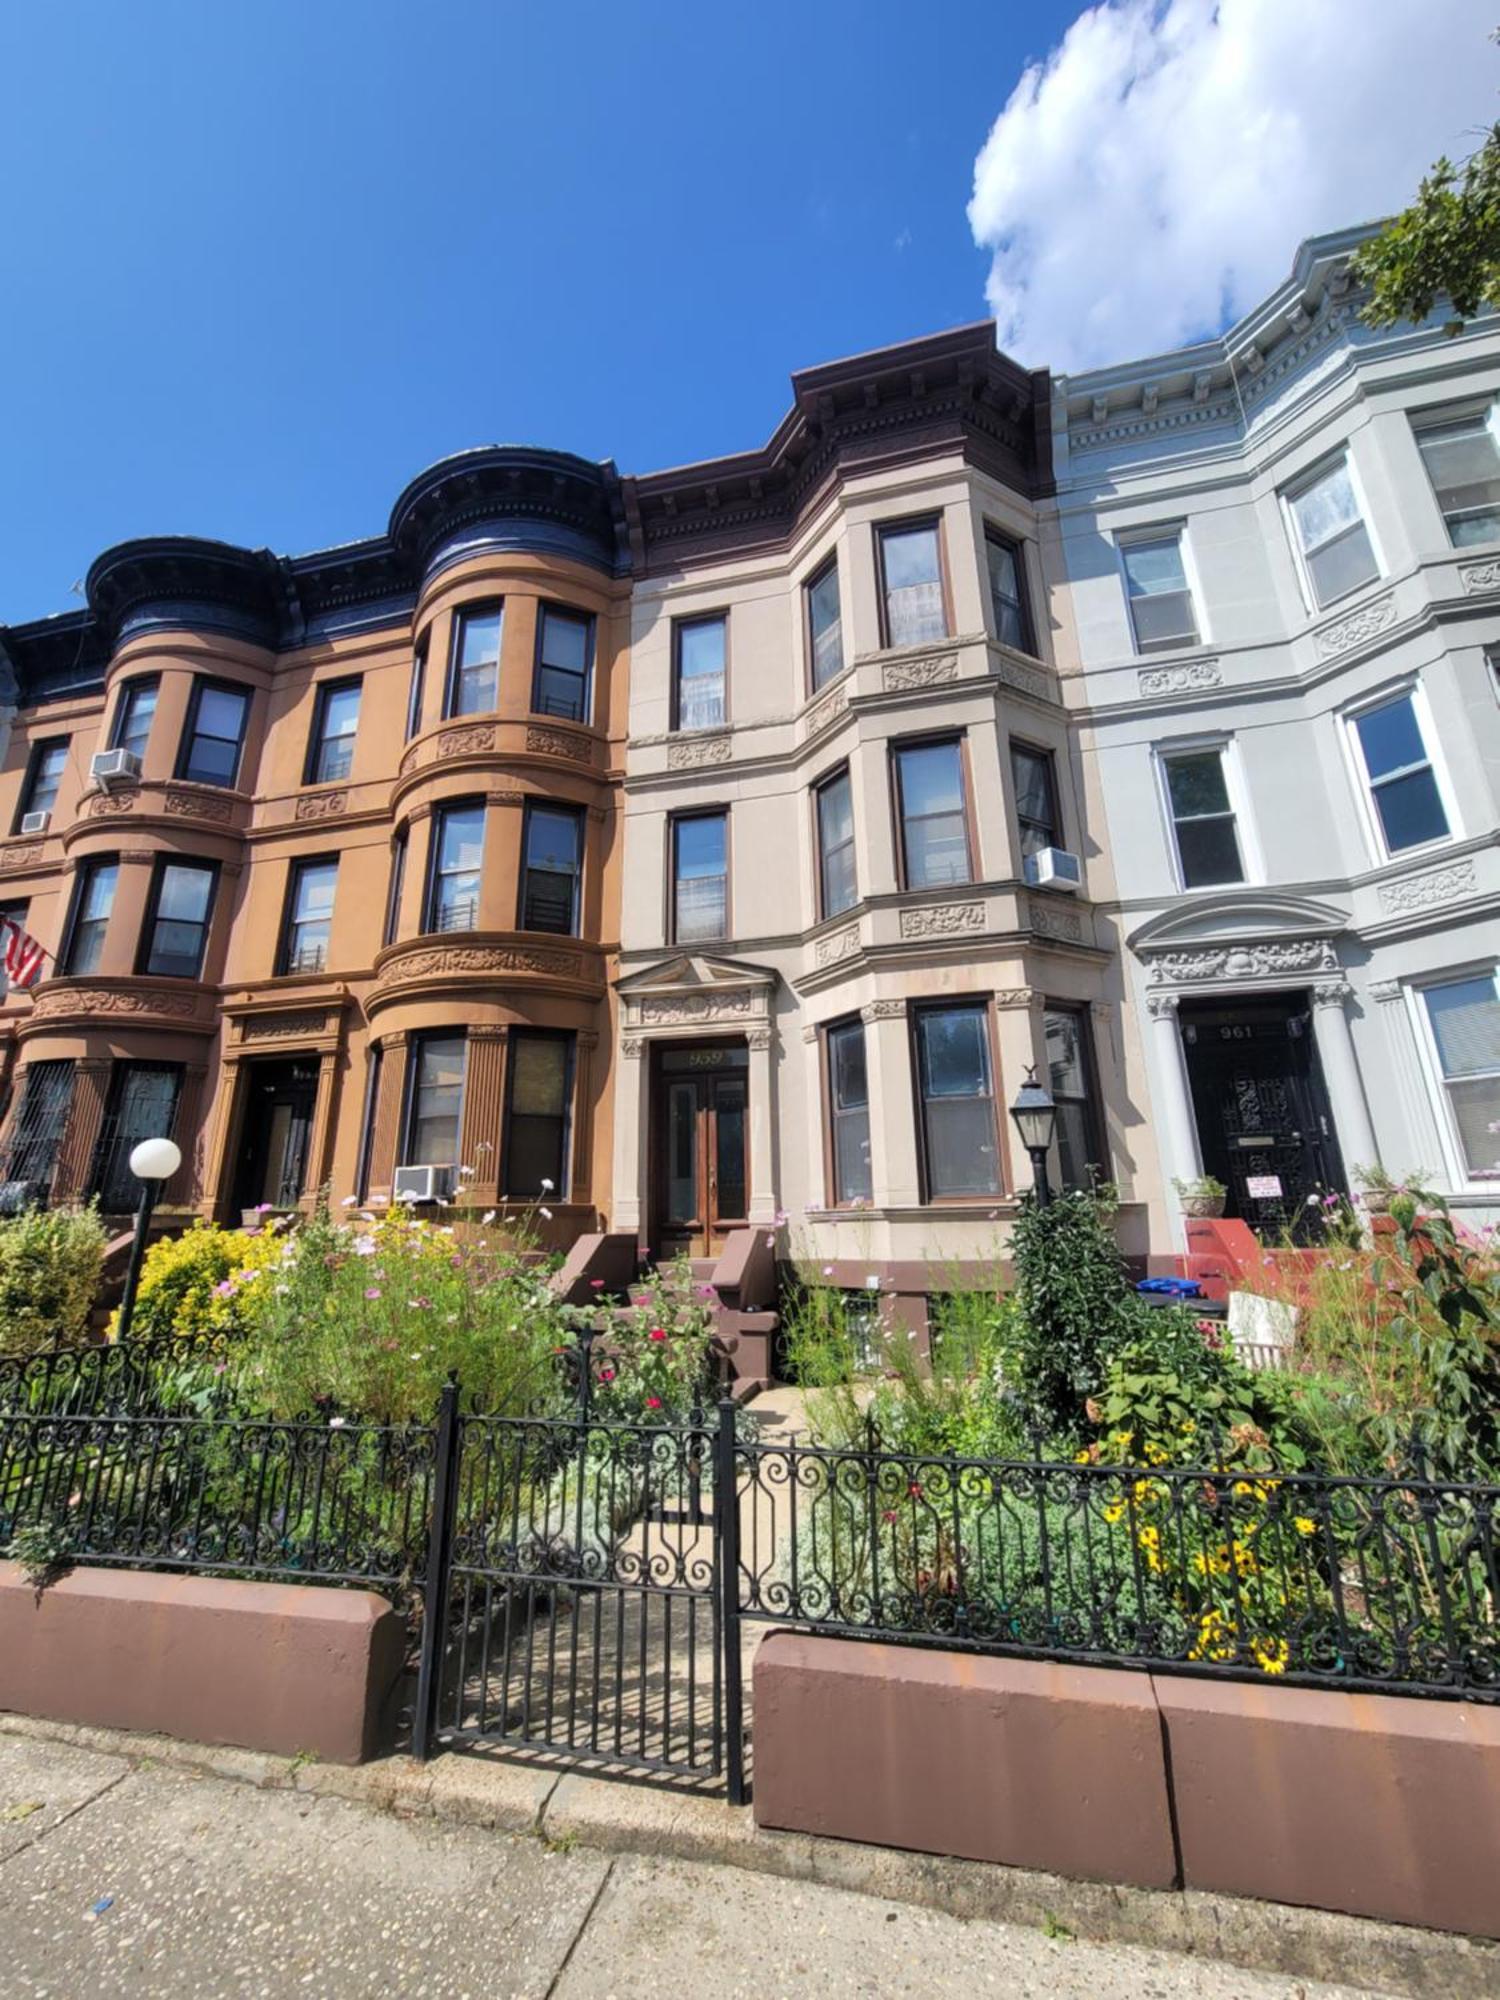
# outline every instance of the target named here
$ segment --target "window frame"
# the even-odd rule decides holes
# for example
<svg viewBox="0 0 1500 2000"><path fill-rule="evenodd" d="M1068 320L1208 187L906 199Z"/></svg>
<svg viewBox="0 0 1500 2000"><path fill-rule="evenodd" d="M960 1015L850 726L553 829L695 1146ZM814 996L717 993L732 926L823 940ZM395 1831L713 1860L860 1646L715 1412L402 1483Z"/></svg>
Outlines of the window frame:
<svg viewBox="0 0 1500 2000"><path fill-rule="evenodd" d="M11 833L19 838L22 820L33 811L45 811L52 816L66 772L71 736L51 736L34 740L29 746L27 762ZM57 785L49 805L41 807L33 803L42 761L48 752L61 749L62 760L57 777Z"/></svg>
<svg viewBox="0 0 1500 2000"><path fill-rule="evenodd" d="M844 644L844 621L842 577L838 552L836 547L807 575L802 585L803 639L806 657L805 699L812 700L843 675L849 663ZM818 679L817 636L813 624L813 593L831 574L835 581L839 606L839 665L823 679Z"/></svg>
<svg viewBox="0 0 1500 2000"><path fill-rule="evenodd" d="M163 1132L142 1131L136 1137L135 1144L149 1137L173 1137L181 1107L185 1070L184 1062L131 1056L115 1058L111 1064L100 1127L90 1154L85 1199L99 1202L102 1212L119 1214L134 1205L134 1201L112 1208L104 1206L111 1173L128 1172L128 1153L123 1163L118 1158L123 1142L118 1130L111 1131L111 1124L118 1125L126 1093L133 1078L142 1075L169 1076L172 1082L171 1111Z"/></svg>
<svg viewBox="0 0 1500 2000"><path fill-rule="evenodd" d="M1425 997L1428 990L1488 977L1500 1003L1500 960L1487 958L1401 981L1407 1013L1419 1049L1437 1136L1445 1155L1451 1190L1457 1192L1494 1194L1500 1191L1500 1176L1475 1177L1470 1172L1449 1093L1436 1036Z"/></svg>
<svg viewBox="0 0 1500 2000"><path fill-rule="evenodd" d="M201 981L207 956L221 873L221 862L173 853L159 853L154 857L150 884L133 969L138 976ZM172 867L207 875L209 882L203 917L198 921L201 933L197 965L191 974L152 971L150 964L165 872ZM168 922L184 921L168 918Z"/></svg>
<svg viewBox="0 0 1500 2000"><path fill-rule="evenodd" d="M58 954L58 971L60 976L85 978L94 976L96 968L75 970L73 963L86 892L95 875L108 867L115 869L115 880L111 892L109 907L103 918L88 921L102 923L101 952L113 914L113 904L118 893L120 857L118 853L90 854L80 862L75 875L61 948Z"/></svg>
<svg viewBox="0 0 1500 2000"><path fill-rule="evenodd" d="M217 790L238 791L253 698L253 690L238 682L208 675L195 675L174 770L174 778L181 782L201 784ZM232 774L228 782L215 778L194 777L189 769L203 695L209 690L235 695L242 702L241 723ZM231 739L212 737L213 742L226 742Z"/></svg>
<svg viewBox="0 0 1500 2000"><path fill-rule="evenodd" d="M1101 1093L1091 1005L1086 1001L1044 995L1041 1013L1041 1030L1048 1089L1055 1102L1079 1102L1071 1098L1059 1098L1053 1083L1050 1063L1046 1062L1046 1022L1048 1014L1066 1014L1077 1018L1079 1029L1079 1049L1085 1084L1082 1101L1085 1138L1095 1154L1100 1180L1109 1181L1112 1177L1107 1121ZM1055 1136L1053 1149L1056 1154L1057 1179L1060 1187L1070 1189L1076 1185L1087 1189L1089 1182L1072 1183L1064 1176L1061 1143Z"/></svg>
<svg viewBox="0 0 1500 2000"><path fill-rule="evenodd" d="M875 538L876 575L880 638L882 651L949 643L955 635L955 620L943 510L875 521L871 524ZM921 640L896 641L891 636L885 549L887 537L928 527L935 533L937 548L938 581L943 605L944 632Z"/></svg>
<svg viewBox="0 0 1500 2000"><path fill-rule="evenodd" d="M496 714L499 710L506 619L504 595L496 598L469 601L455 607L452 615L441 719L446 722ZM492 614L499 614L494 663L495 682L493 706L487 708L456 710L454 703L460 680L459 657L464 633L470 621Z"/></svg>
<svg viewBox="0 0 1500 2000"><path fill-rule="evenodd" d="M568 801L532 795L523 802L522 837L519 860L516 929L536 935L578 937L580 933L585 867L587 818L585 809ZM572 880L572 898L568 928L564 931L551 931L527 924L528 884L532 870L529 858L529 837L533 818L540 811L571 818L575 829L575 862Z"/></svg>
<svg viewBox="0 0 1500 2000"><path fill-rule="evenodd" d="M422 908L421 936L456 935L459 929L478 929L484 870L484 852L489 838L487 800L482 796L446 800L434 807L428 821L430 829ZM481 834L480 883L475 895L474 923L466 927L454 927L451 932L435 925L436 897L440 875L444 872L459 874L461 870L441 871L439 865L445 821L459 813L474 811L480 814Z"/></svg>
<svg viewBox="0 0 1500 2000"><path fill-rule="evenodd" d="M394 944L398 939L405 874L409 854L410 822L404 822L394 833L391 839L385 915L382 930L382 949Z"/></svg>
<svg viewBox="0 0 1500 2000"><path fill-rule="evenodd" d="M1338 713L1345 758L1371 854L1378 863L1403 862L1410 858L1444 850L1463 837L1456 799L1438 739L1435 720L1422 677L1414 676L1365 695ZM1389 846L1357 725L1360 718L1404 698L1408 698L1447 824L1447 833L1394 850Z"/></svg>
<svg viewBox="0 0 1500 2000"><path fill-rule="evenodd" d="M7 919L22 931L29 931L30 897L19 897L12 899L0 900L0 918ZM13 992L9 976L2 960L0 960L0 1004ZM32 990L48 976L44 969L28 990ZM4 930L0 927L0 938L4 938Z"/></svg>
<svg viewBox="0 0 1500 2000"><path fill-rule="evenodd" d="M666 938L669 945L708 945L725 942L732 937L732 862L729 807L723 805L687 809L669 814L667 823ZM684 822L711 818L722 820L724 830L724 929L717 938L680 938L678 934L678 836L680 827Z"/></svg>
<svg viewBox="0 0 1500 2000"><path fill-rule="evenodd" d="M1115 557L1126 613L1132 658L1148 660L1170 653L1195 651L1211 643L1204 598L1196 568L1187 521L1181 519L1119 528L1113 535ZM1175 542L1194 625L1194 637L1142 643L1136 622L1126 555L1130 549L1170 542Z"/></svg>
<svg viewBox="0 0 1500 2000"><path fill-rule="evenodd" d="M824 1180L825 1206L831 1210L851 1211L870 1207L874 1198L873 1148L873 1095L870 1088L870 1058L868 1025L859 1011L822 1023L818 1027L824 1149ZM835 1082L834 1037L856 1031L862 1036L866 1067L866 1146L870 1188L868 1196L843 1196L839 1166L839 1115L835 1103Z"/></svg>
<svg viewBox="0 0 1500 2000"><path fill-rule="evenodd" d="M421 732L425 695L425 683L428 654L428 635L424 634L413 649L409 671L406 722L404 742L409 743Z"/></svg>
<svg viewBox="0 0 1500 2000"><path fill-rule="evenodd" d="M363 675L354 675L318 682L315 688L314 711L305 760L303 778L303 786L327 786L350 783L352 776L355 745L362 711ZM327 734L327 716L335 695L354 690L358 695L354 729L333 738ZM340 775L322 776L319 769L324 751L331 743L342 742L346 734L349 742L349 768Z"/></svg>
<svg viewBox="0 0 1500 2000"><path fill-rule="evenodd" d="M810 794L813 826L815 907L819 923L846 916L861 903L857 828L855 822L851 764L846 760L827 772L810 786ZM838 910L830 909L827 891L827 866L828 854L823 837L822 804L825 794L840 781L848 787L850 831L847 843L840 843L835 852L841 852L846 845L852 857L852 897Z"/></svg>
<svg viewBox="0 0 1500 2000"><path fill-rule="evenodd" d="M1236 738L1231 733L1166 739L1152 745L1159 803L1166 835L1170 871L1174 891L1188 895L1212 894L1264 883L1264 873L1258 844L1249 815L1247 790L1241 772ZM1218 754L1241 866L1240 880L1188 886L1177 835L1177 822L1172 802L1168 766L1175 758L1210 753Z"/></svg>
<svg viewBox="0 0 1500 2000"><path fill-rule="evenodd" d="M431 1165L451 1165L456 1172L462 1147L463 1122L469 1084L467 1053L469 1037L465 1027L444 1026L418 1030L411 1035L402 1092L402 1102L395 1167ZM407 1157L411 1146L416 1119L422 1051L430 1042L458 1040L463 1049L458 1105L455 1117L454 1146L455 1158L450 1162L414 1162Z"/></svg>
<svg viewBox="0 0 1500 2000"><path fill-rule="evenodd" d="M898 892L905 894L936 893L974 886L982 879L968 745L966 729L941 731L923 735L894 737L888 740L887 761L895 835L894 844ZM964 881L935 884L912 884L909 873L900 765L902 752L935 747L952 743L958 751L966 850L966 875Z"/></svg>
<svg viewBox="0 0 1500 2000"><path fill-rule="evenodd" d="M1462 554L1467 549L1482 548L1500 540L1500 532L1475 542L1460 542L1454 535L1450 519L1442 504L1432 472L1422 448L1423 434L1450 429L1477 419L1490 436L1495 451L1497 476L1500 476L1500 410L1500 396L1470 398L1453 404L1429 406L1407 412L1412 433L1438 516L1450 548Z"/></svg>
<svg viewBox="0 0 1500 2000"><path fill-rule="evenodd" d="M730 617L727 609L713 610L673 618L671 629L671 671L669 727L674 734L686 729L691 733L706 732L728 728L731 721L730 692ZM721 715L717 723L684 725L681 720L681 644L683 633L691 628L717 622L723 629L723 649Z"/></svg>
<svg viewBox="0 0 1500 2000"><path fill-rule="evenodd" d="M316 855L295 857L289 862L276 960L276 976L283 977L298 973L318 975L326 973L331 956L332 905L327 919L330 931L329 950L322 965L317 967L297 967L292 962L292 948L296 901L301 880L312 868L331 867L334 871L334 895L336 899L340 856L337 851Z"/></svg>
<svg viewBox="0 0 1500 2000"><path fill-rule="evenodd" d="M1306 609L1311 617L1318 618L1387 578L1388 570L1352 449L1347 443L1276 490L1285 530ZM1375 565L1374 574L1325 602L1320 601L1307 555L1303 547L1292 504L1342 467L1345 472Z"/></svg>
<svg viewBox="0 0 1500 2000"><path fill-rule="evenodd" d="M575 1099L579 1069L576 1030L528 1026L511 1028L507 1041L498 1192L502 1201L515 1202L554 1200L563 1204L571 1199ZM559 1158L555 1189L521 1193L513 1190L510 1181L513 1128L513 1095L518 1064L515 1057L516 1042L526 1039L564 1043L563 1101L559 1120ZM524 1113L520 1115L534 1117L541 1115Z"/></svg>
<svg viewBox="0 0 1500 2000"><path fill-rule="evenodd" d="M912 1002L908 1006L908 1041L915 1120L920 1197L921 1205L991 1206L1012 1196L1008 1151L1000 1106L1001 1086L1000 1054L994 1003L987 995L955 995ZM990 1115L995 1149L996 1183L994 1190L970 1194L935 1193L933 1188L921 1059L920 1023L924 1017L947 1012L970 1012L982 1017L988 1074Z"/></svg>
<svg viewBox="0 0 1500 2000"><path fill-rule="evenodd" d="M593 727L594 676L597 632L597 619L595 614L557 600L542 599L537 601L530 701L531 713L586 728ZM584 624L586 628L585 665L580 676L571 669L557 667L544 661L542 651L548 614L561 616ZM559 716L541 706L542 676L544 669L553 673L567 674L581 681L580 713L576 716Z"/></svg>
<svg viewBox="0 0 1500 2000"><path fill-rule="evenodd" d="M161 677L159 673L133 676L122 683L117 693L107 744L109 750L130 749L124 740L129 714L137 699L149 689L159 700ZM144 762L145 746L154 727L156 709L154 704L140 751L132 752Z"/></svg>
<svg viewBox="0 0 1500 2000"><path fill-rule="evenodd" d="M1066 829L1063 818L1056 752L1053 748L1024 737L1008 736L1007 746L1018 847L1023 871L1026 858L1025 833L1028 825L1036 824L1022 817L1020 788L1016 777L1016 755L1018 751L1039 760L1045 767L1051 808L1051 831L1054 837L1045 843L1046 847L1067 851Z"/></svg>
<svg viewBox="0 0 1500 2000"><path fill-rule="evenodd" d="M986 546L984 576L987 610L994 642L1033 659L1040 658L1035 620L1032 611L1032 596L1025 552L1025 541L1009 533L989 518L983 520L983 541L1006 550L1012 558L1020 592L1018 607L1021 629L1021 641L1013 642L1002 638L995 613L994 592Z"/></svg>

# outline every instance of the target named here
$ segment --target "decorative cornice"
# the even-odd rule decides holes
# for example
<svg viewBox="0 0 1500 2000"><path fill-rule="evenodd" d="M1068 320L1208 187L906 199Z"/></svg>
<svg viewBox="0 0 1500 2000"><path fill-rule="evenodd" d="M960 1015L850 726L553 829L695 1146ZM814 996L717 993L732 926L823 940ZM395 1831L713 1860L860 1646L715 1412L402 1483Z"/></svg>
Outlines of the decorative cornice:
<svg viewBox="0 0 1500 2000"><path fill-rule="evenodd" d="M729 763L732 753L731 739L727 734L704 737L686 737L670 741L667 748L667 769L674 770L711 767Z"/></svg>
<svg viewBox="0 0 1500 2000"><path fill-rule="evenodd" d="M1031 929L1038 934L1068 942L1083 942L1083 916L1076 910L1056 907L1051 903L1032 897L1028 902Z"/></svg>
<svg viewBox="0 0 1500 2000"><path fill-rule="evenodd" d="M1475 865L1472 860L1460 860L1432 870L1380 883L1376 892L1383 911L1394 914L1423 909L1460 898L1474 889L1476 881Z"/></svg>
<svg viewBox="0 0 1500 2000"><path fill-rule="evenodd" d="M903 939L926 940L981 933L985 928L985 905L981 902L924 905L902 909L899 914L899 934Z"/></svg>
<svg viewBox="0 0 1500 2000"><path fill-rule="evenodd" d="M907 1013L907 1002L903 997L890 997L873 1000L860 1009L860 1020L867 1025L890 1019L904 1019Z"/></svg>
<svg viewBox="0 0 1500 2000"><path fill-rule="evenodd" d="M882 686L885 692L903 692L918 691L956 681L959 676L959 661L956 652L890 662L882 668Z"/></svg>
<svg viewBox="0 0 1500 2000"><path fill-rule="evenodd" d="M1350 613L1316 629L1314 635L1315 648L1322 658L1336 657L1376 637L1395 622L1396 608L1394 593L1387 592Z"/></svg>
<svg viewBox="0 0 1500 2000"><path fill-rule="evenodd" d="M1500 589L1500 557L1461 565L1458 573L1461 587L1464 593L1470 595L1479 595Z"/></svg>
<svg viewBox="0 0 1500 2000"><path fill-rule="evenodd" d="M1196 949L1172 949L1149 953L1150 982L1153 987L1179 986L1210 982L1266 981L1340 970L1338 957L1331 942L1324 938L1253 941Z"/></svg>
<svg viewBox="0 0 1500 2000"><path fill-rule="evenodd" d="M1210 690L1223 685L1223 672L1217 659L1203 659L1180 664L1138 670L1138 692L1143 697L1155 697Z"/></svg>
<svg viewBox="0 0 1500 2000"><path fill-rule="evenodd" d="M860 926L856 924L845 929L819 937L814 945L814 959L817 966L822 967L837 963L858 954L861 944Z"/></svg>

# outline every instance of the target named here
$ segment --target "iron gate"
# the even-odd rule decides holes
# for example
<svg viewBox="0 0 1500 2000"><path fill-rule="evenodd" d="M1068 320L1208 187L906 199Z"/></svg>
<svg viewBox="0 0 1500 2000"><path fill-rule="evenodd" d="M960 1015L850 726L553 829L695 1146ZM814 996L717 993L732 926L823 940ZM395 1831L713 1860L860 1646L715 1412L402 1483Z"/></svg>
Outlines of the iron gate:
<svg viewBox="0 0 1500 2000"><path fill-rule="evenodd" d="M724 1526L715 1513L716 1433L706 1420L667 1426L612 1422L591 1413L586 1392L574 1417L503 1417L461 1412L450 1389L440 1414L437 1454L441 1477L434 1510L414 1748L483 1742L706 1779L719 1777L725 1767ZM737 1731L730 1753L731 1791L740 1791ZM738 1660L730 1690L738 1714Z"/></svg>

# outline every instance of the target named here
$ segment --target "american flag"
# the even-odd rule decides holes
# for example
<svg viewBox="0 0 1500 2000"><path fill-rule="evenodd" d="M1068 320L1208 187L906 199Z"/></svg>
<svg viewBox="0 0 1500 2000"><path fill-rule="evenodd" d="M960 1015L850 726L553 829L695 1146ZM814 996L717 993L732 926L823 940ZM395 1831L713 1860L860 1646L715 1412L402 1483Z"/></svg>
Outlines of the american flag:
<svg viewBox="0 0 1500 2000"><path fill-rule="evenodd" d="M0 934L3 938L3 961L10 986L22 990L29 988L40 972L46 951L35 939L10 917L0 915Z"/></svg>

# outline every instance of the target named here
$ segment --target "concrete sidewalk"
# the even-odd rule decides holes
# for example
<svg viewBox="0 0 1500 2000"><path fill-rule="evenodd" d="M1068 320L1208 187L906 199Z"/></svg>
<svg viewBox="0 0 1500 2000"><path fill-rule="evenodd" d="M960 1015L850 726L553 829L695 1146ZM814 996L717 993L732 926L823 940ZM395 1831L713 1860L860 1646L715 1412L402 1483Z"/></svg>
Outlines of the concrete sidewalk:
<svg viewBox="0 0 1500 2000"><path fill-rule="evenodd" d="M602 1854L562 1836L507 1834L425 1818L413 1820L292 1787L272 1791L41 1737L0 1735L0 1958L9 1995L279 1996L283 1994L508 1995L581 2000L690 1991L703 1996L900 1995L926 2000L960 1991L1092 2000L1203 1994L1251 2000L1347 2000L1371 1988L1310 1984L1132 1946L1091 1944L1006 1923L969 1921L844 1889L663 1856Z"/></svg>

